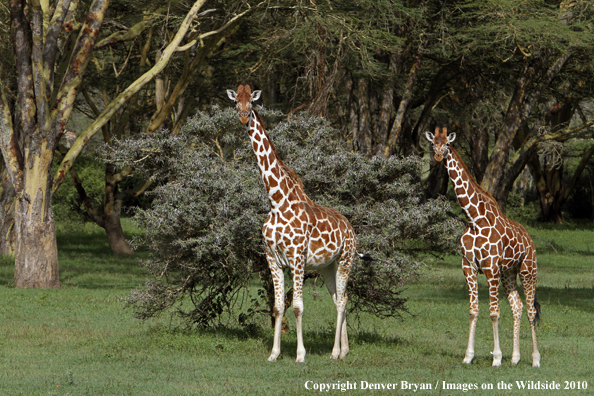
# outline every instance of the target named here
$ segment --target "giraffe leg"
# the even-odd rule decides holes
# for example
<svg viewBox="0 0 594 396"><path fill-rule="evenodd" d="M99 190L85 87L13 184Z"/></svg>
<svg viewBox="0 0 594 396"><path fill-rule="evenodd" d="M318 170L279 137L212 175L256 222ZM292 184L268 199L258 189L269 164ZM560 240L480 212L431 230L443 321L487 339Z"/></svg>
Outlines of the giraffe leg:
<svg viewBox="0 0 594 396"><path fill-rule="evenodd" d="M493 367L497 367L501 366L502 354L499 341L498 322L500 315L498 293L499 295L500 275L497 270L491 270L495 264L493 259L488 259L493 263L490 265L483 266L483 273L486 275L489 286L489 292L490 300L489 311L493 326L493 330L494 348L492 353L493 357Z"/></svg>
<svg viewBox="0 0 594 396"><path fill-rule="evenodd" d="M267 252L266 256L274 285L274 289L275 299L274 303L273 314L275 325L274 331L273 346L268 361L276 361L281 351L280 343L281 341L282 319L284 314L285 301L284 300L284 274L281 268L277 266L276 262L270 253Z"/></svg>
<svg viewBox="0 0 594 396"><path fill-rule="evenodd" d="M531 250L527 255L521 267L520 273L520 277L526 299L527 313L531 329L533 350L532 357L532 367L540 367L540 354L538 350L535 329L537 314L537 308L535 304L535 293L537 274L537 269L536 258L534 250Z"/></svg>
<svg viewBox="0 0 594 396"><path fill-rule="evenodd" d="M340 333L340 353L339 358L342 359L349 353L349 348L346 318L346 307L348 299L346 291L349 275L351 270L352 262L354 258L354 250L345 247L337 269L335 277L336 281L336 289L337 303L335 304L337 308L337 326L335 340L335 345Z"/></svg>
<svg viewBox="0 0 594 396"><path fill-rule="evenodd" d="M502 274L502 280L512 312L513 318L513 341L512 364L514 365L518 363L520 359L520 325L523 307L523 305L518 293L516 280L517 274L517 270L511 270Z"/></svg>
<svg viewBox="0 0 594 396"><path fill-rule="evenodd" d="M462 259L462 266L466 279L469 292L469 311L470 319L468 345L463 363L468 364L472 362L474 355L474 346L476 326L479 313L478 296L478 286L476 272L471 263L466 257Z"/></svg>
<svg viewBox="0 0 594 396"><path fill-rule="evenodd" d="M301 257L295 259L294 265L291 266L293 278L293 310L295 315L296 321L297 347L296 363L304 363L305 359L306 351L304 347L302 329L302 319L304 307L302 297L304 273L304 267L303 258Z"/></svg>
<svg viewBox="0 0 594 396"><path fill-rule="evenodd" d="M324 278L327 287L329 292L332 297L336 307L337 313L337 320L335 336L335 340L331 356L332 359L344 358L348 354L349 350L348 337L346 323L346 315L345 315L347 299L346 292L346 280L348 277L348 273L341 261L340 264L333 263L319 271Z"/></svg>

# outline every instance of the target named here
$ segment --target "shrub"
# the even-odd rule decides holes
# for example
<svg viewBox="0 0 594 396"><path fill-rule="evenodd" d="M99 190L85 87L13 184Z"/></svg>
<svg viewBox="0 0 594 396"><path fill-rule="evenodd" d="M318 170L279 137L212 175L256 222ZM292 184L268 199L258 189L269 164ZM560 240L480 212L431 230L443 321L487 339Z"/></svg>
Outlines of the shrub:
<svg viewBox="0 0 594 396"><path fill-rule="evenodd" d="M146 232L136 242L148 246L151 258L143 263L153 275L144 288L134 291L128 300L140 318L147 318L173 306L190 321L199 325L212 325L233 306L254 272L267 273L261 228L269 209L268 200L245 129L238 121L235 110L214 107L208 112L202 112L191 118L178 136L168 136L166 132L136 140L118 142L113 150L104 150L105 159L122 166L133 164L143 173L161 181L153 192L152 207L137 211L135 219ZM349 311L353 313L369 312L381 316L400 316L406 300L400 297L401 286L417 273L421 258L428 253L452 251L456 245L456 221L446 216L450 206L445 199L423 201L419 180L423 160L417 157L384 159L377 157L369 159L351 151L333 128L322 118L299 115L268 130L280 156L302 179L306 192L314 201L337 209L349 219L358 237L358 252L371 254L375 261L355 260L348 287ZM257 311L255 306L240 316L243 323ZM280 115L261 109L260 114L267 119ZM265 297L270 294L261 290L260 295ZM182 304L187 297L192 304Z"/></svg>

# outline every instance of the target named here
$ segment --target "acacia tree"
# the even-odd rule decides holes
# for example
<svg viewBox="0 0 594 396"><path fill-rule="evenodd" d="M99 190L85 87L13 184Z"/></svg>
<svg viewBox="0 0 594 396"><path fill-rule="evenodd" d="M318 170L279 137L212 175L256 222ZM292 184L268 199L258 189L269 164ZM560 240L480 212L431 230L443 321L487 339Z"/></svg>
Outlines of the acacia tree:
<svg viewBox="0 0 594 396"><path fill-rule="evenodd" d="M10 4L12 39L14 44L17 83L14 106L10 103L5 82L0 83L0 147L7 171L16 194L15 215L15 282L17 287L37 287L52 288L60 286L54 221L51 204L51 193L52 181L55 188L59 185L88 140L130 97L164 68L173 53L177 51L191 24L205 0L198 0L192 7L180 25L178 31L154 66L119 95L90 127L82 133L69 151L65 155L56 177L52 180L51 167L54 154L72 111L73 103L79 89L109 4L109 0L93 0L83 24L77 24L79 1L61 0L55 2L31 0L12 0Z"/></svg>

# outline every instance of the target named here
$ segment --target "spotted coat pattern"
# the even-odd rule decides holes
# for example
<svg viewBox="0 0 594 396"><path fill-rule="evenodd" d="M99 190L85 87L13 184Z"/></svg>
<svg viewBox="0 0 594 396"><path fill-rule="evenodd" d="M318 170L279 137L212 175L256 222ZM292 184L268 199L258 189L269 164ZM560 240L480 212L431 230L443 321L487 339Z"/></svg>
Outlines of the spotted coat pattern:
<svg viewBox="0 0 594 396"><path fill-rule="evenodd" d="M520 359L519 339L520 335L520 323L523 306L517 290L517 275L519 274L526 298L527 312L531 328L533 349L533 367L540 367L540 356L537 346L535 330L535 321L537 317L538 306L535 300L535 291L537 276L537 266L535 246L530 236L522 225L506 217L500 210L496 201L476 183L457 152L449 145L455 138L455 134L447 135L447 129L436 128L435 134L427 133L427 139L433 144L434 158L440 162L445 156L447 169L459 202L468 220L468 224L460 242L463 255L462 266L468 287L470 300L470 321L469 340L464 363L470 363L474 356L474 342L476 325L479 312L477 273L484 273L487 279L490 299L489 312L492 320L494 337L493 366L501 366L502 355L499 344L498 321L500 316L498 295L500 283L503 284L513 315L513 341L512 364L517 364Z"/></svg>
<svg viewBox="0 0 594 396"><path fill-rule="evenodd" d="M344 358L349 350L345 312L347 300L346 290L347 282L356 249L356 236L348 220L336 210L316 204L305 194L301 180L278 156L275 148L265 130L263 123L256 110L252 106L252 101L258 99L260 91L251 92L249 85L240 85L237 92L227 90L229 97L236 102L240 121L248 126L248 131L264 184L267 191L271 208L262 230L266 247L266 257L273 278L275 294L274 314L275 320L274 339L269 361L275 361L280 353L281 324L285 308L284 293L284 268L290 268L293 282L293 308L296 318L297 346L296 362L304 362L305 352L302 334L302 320L303 310L302 289L305 270L318 270L323 277L337 309L337 323L332 358Z"/></svg>

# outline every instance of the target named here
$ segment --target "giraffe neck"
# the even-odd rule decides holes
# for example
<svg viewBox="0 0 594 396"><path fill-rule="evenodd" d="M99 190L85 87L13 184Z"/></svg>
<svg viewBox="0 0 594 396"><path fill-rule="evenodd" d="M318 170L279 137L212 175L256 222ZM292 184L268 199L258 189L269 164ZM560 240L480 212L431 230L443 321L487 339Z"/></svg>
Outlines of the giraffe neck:
<svg viewBox="0 0 594 396"><path fill-rule="evenodd" d="M248 125L248 131L254 152L256 156L260 172L269 197L270 204L273 211L281 209L292 202L299 201L304 201L311 202L304 192L300 181L296 175L286 166L278 156L274 145L269 138L265 130L264 125L256 110L252 109Z"/></svg>
<svg viewBox="0 0 594 396"><path fill-rule="evenodd" d="M449 176L452 181L457 198L468 220L473 222L480 217L484 217L487 210L497 214L501 213L495 200L485 191L478 185L466 167L458 153L450 146L446 164Z"/></svg>

